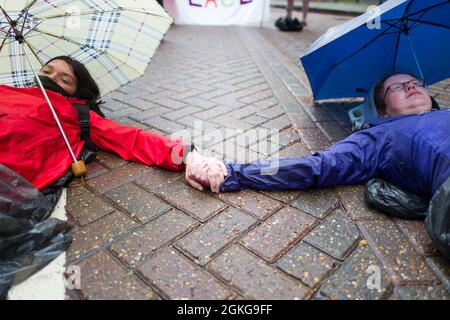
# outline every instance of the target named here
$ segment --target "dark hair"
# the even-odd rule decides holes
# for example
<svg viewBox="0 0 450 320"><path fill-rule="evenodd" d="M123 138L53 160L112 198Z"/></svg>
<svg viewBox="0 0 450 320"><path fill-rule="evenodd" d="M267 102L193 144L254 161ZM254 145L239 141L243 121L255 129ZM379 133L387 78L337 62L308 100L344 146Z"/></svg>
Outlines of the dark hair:
<svg viewBox="0 0 450 320"><path fill-rule="evenodd" d="M76 91L73 97L84 100L88 102L90 106L91 110L103 117L104 116L99 107L103 103L100 99L100 92L99 88L97 84L85 66L80 62L68 56L57 56L47 61L46 65L53 61L58 60L64 61L66 63L70 66L76 78L77 82Z"/></svg>
<svg viewBox="0 0 450 320"><path fill-rule="evenodd" d="M386 104L384 100L384 84L386 80L392 76L393 75L388 75L379 80L375 86L374 91L374 100L377 111L380 116L386 109Z"/></svg>

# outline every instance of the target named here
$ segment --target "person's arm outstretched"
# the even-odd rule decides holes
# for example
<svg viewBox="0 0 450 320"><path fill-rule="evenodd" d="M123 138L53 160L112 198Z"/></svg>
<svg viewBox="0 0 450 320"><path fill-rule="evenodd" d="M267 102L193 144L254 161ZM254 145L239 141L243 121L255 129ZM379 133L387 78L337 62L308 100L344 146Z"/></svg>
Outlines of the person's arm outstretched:
<svg viewBox="0 0 450 320"><path fill-rule="evenodd" d="M335 144L328 149L310 156L293 158L283 158L271 160L256 161L248 164L242 164L230 163L226 164L228 173L221 186L221 191L236 191L248 188L260 190L304 190L316 187L324 187L342 184L354 184L364 182L377 175L389 162L391 143L389 136L379 126L371 129L355 133L344 140Z"/></svg>

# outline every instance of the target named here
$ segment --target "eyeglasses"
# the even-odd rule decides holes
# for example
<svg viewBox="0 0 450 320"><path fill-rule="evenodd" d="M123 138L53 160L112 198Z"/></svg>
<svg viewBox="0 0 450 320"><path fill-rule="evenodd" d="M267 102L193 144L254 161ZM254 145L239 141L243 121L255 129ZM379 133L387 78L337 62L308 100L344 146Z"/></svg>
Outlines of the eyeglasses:
<svg viewBox="0 0 450 320"><path fill-rule="evenodd" d="M406 90L410 83L414 88L419 87L425 87L425 82L422 80L418 79L414 79L412 80L400 83L396 83L392 84L387 88L383 98L384 100L388 92L398 92L402 90L406 91Z"/></svg>

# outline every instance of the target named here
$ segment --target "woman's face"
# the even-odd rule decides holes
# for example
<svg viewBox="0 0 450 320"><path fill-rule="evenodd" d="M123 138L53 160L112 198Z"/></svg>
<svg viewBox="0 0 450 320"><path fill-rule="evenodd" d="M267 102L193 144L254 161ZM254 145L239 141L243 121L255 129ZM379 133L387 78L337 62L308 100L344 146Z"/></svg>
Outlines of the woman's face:
<svg viewBox="0 0 450 320"><path fill-rule="evenodd" d="M411 82L411 81L416 79L408 74L397 74L387 79L384 84L385 96L386 109L383 115L388 116L410 114L418 114L430 110L432 106L432 102L428 92L424 87L419 86L415 87ZM408 82L409 82L404 88L396 92L386 92L391 85L398 83L402 84Z"/></svg>
<svg viewBox="0 0 450 320"><path fill-rule="evenodd" d="M71 67L67 63L62 60L53 60L42 68L39 73L39 75L46 76L52 80L65 90L69 96L73 96L77 89L77 81Z"/></svg>

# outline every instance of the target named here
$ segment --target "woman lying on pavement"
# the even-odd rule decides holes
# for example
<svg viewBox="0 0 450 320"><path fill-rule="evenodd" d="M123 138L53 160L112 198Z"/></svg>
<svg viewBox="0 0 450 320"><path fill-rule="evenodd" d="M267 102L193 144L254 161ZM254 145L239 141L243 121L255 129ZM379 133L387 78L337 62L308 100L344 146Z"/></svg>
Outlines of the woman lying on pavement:
<svg viewBox="0 0 450 320"><path fill-rule="evenodd" d="M378 177L416 194L431 199L425 223L428 233L436 246L446 257L450 259L450 110L433 110L431 98L423 82L407 74L396 74L380 81L375 88L375 101L378 112L382 117L371 122L371 127L353 134L324 151L306 157L284 158L274 160L258 161L246 164L230 163L226 164L228 174L212 180L204 179L205 174L193 178L204 186L210 186L213 191L237 191L247 188L262 190L305 190L317 187L325 187L343 184L355 184L364 183L373 178ZM204 169L221 173L214 167Z"/></svg>
<svg viewBox="0 0 450 320"><path fill-rule="evenodd" d="M225 173L224 164L213 158L203 157L181 139L171 140L152 132L129 126L125 126L105 118L99 107L99 88L83 64L65 55L51 60L41 69L39 75L65 131L76 157L80 156L85 147L90 144L104 151L116 153L123 159L149 165L156 165L169 170L178 171L186 170L186 179L192 186L202 189L198 183L190 178L191 174L213 182ZM64 175L71 167L72 159L45 100L39 88L17 88L0 85L0 162L25 178L41 191ZM80 128L79 112L74 106L87 105L89 121L87 136ZM212 169L208 172L199 170L207 165Z"/></svg>

